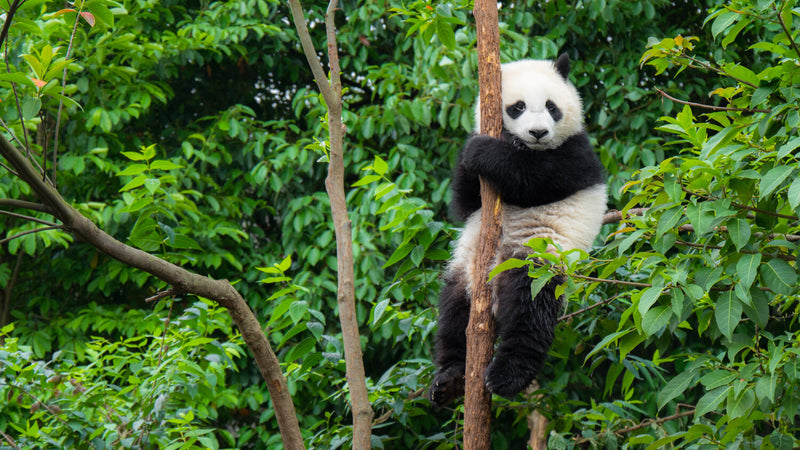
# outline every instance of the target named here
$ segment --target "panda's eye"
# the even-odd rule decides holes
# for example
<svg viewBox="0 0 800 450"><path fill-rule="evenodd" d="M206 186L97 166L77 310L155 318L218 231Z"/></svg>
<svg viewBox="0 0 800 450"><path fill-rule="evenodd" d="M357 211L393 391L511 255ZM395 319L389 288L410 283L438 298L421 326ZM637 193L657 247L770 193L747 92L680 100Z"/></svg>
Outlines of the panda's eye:
<svg viewBox="0 0 800 450"><path fill-rule="evenodd" d="M545 105L546 109L551 112L558 111L558 108L555 103L549 100L548 100Z"/></svg>
<svg viewBox="0 0 800 450"><path fill-rule="evenodd" d="M516 119L522 115L526 108L526 104L521 100L511 105L506 107L506 112L511 119Z"/></svg>

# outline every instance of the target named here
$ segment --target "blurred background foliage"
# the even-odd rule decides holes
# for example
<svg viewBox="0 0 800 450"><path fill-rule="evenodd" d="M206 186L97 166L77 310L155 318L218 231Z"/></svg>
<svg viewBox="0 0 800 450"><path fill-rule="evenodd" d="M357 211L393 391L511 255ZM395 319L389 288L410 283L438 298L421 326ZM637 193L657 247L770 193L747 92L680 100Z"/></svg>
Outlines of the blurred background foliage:
<svg viewBox="0 0 800 450"><path fill-rule="evenodd" d="M593 255L567 255L542 269L574 274L566 288L570 301L545 371L539 376L541 398L495 399L494 446L519 449L528 438L526 415L537 409L550 420L550 447L792 448L797 446L800 367L797 284L800 184L796 183L798 136L798 10L794 1L530 0L501 5L501 60L571 55L572 79L583 97L588 132L607 170L612 209L651 208L625 222L606 226ZM323 182L326 172L325 111L302 54L286 4L272 0L212 1L88 0L65 10L62 2L26 0L14 16L3 53L6 70L0 76L0 111L7 137L26 144L50 172L58 121L57 186L65 198L114 237L210 277L231 279L259 317L284 367L308 447L349 448L351 432L336 302L335 244ZM165 286L146 274L120 264L58 229L26 234L41 225L0 214L0 395L1 446L50 447L276 448L281 444L265 386L226 315L201 299L181 298L144 302ZM441 272L457 229L447 214L449 175L458 150L472 128L473 103L478 93L474 27L468 2L342 1L336 16L345 100L345 160L356 266L356 292L370 396L376 415L372 444L379 448L458 448L462 427L460 407L435 411L423 397L431 374L430 355ZM0 171L0 210L21 212L8 199L37 201L28 188L4 169ZM324 4L304 5L316 49L325 49ZM680 100L729 109L682 105Z"/></svg>

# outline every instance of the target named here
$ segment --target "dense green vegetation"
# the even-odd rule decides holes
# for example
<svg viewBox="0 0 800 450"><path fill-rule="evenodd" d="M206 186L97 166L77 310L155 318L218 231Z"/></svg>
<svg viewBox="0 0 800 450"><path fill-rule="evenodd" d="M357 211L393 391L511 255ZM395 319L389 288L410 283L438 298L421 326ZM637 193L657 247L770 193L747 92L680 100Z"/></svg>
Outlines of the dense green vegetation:
<svg viewBox="0 0 800 450"><path fill-rule="evenodd" d="M611 208L635 212L605 227L592 255L567 253L531 273L572 273L565 290L570 299L536 397L495 400L494 447L519 448L529 437L525 417L536 409L549 419L551 448L794 448L800 444L800 333L798 291L800 100L800 9L794 0L714 1L530 0L503 5L500 11L502 59L551 58L566 50L573 60L572 79L585 99L586 127L609 174ZM14 16L3 49L0 102L5 137L32 152L66 200L116 238L201 274L232 280L258 316L283 365L308 447L349 449L351 433L336 297L336 250L324 181L326 166L326 116L285 5L273 0L207 1L89 0L65 11L63 2L26 0ZM113 260L63 230L8 214L23 214L50 223L53 216L26 209L10 200L38 201L29 187L0 167L0 447L39 448L277 448L281 443L266 387L225 310L194 296L144 301L166 287L157 279ZM432 372L430 360L440 273L458 226L447 217L449 168L472 126L472 106L478 91L474 28L467 3L340 1L337 21L344 89L345 158L356 267L356 294L370 398L375 412L375 448L458 448L462 410L434 410L423 396ZM317 49L325 49L324 4L307 4L307 16Z"/></svg>

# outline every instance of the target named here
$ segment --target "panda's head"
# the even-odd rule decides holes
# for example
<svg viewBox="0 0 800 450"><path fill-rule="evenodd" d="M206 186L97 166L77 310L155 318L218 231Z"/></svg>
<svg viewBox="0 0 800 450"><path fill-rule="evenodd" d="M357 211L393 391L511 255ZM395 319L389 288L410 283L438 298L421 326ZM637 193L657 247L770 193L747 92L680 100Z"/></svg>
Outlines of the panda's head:
<svg viewBox="0 0 800 450"><path fill-rule="evenodd" d="M553 149L559 146L568 138L583 131L583 120L581 99L576 89L568 80L569 60L567 54L562 54L555 62L548 60L522 60L502 65L502 95L504 128L510 135L515 145L535 150ZM476 108L476 132L480 133L480 109L479 104Z"/></svg>

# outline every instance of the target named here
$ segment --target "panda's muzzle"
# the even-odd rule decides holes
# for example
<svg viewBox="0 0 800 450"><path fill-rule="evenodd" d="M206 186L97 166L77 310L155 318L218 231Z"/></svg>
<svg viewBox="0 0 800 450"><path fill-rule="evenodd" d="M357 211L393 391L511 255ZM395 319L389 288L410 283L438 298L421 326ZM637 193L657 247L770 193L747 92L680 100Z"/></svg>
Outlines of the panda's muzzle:
<svg viewBox="0 0 800 450"><path fill-rule="evenodd" d="M538 141L539 140L540 140L549 134L549 131L545 129L530 129L532 130L528 130L528 133Z"/></svg>

